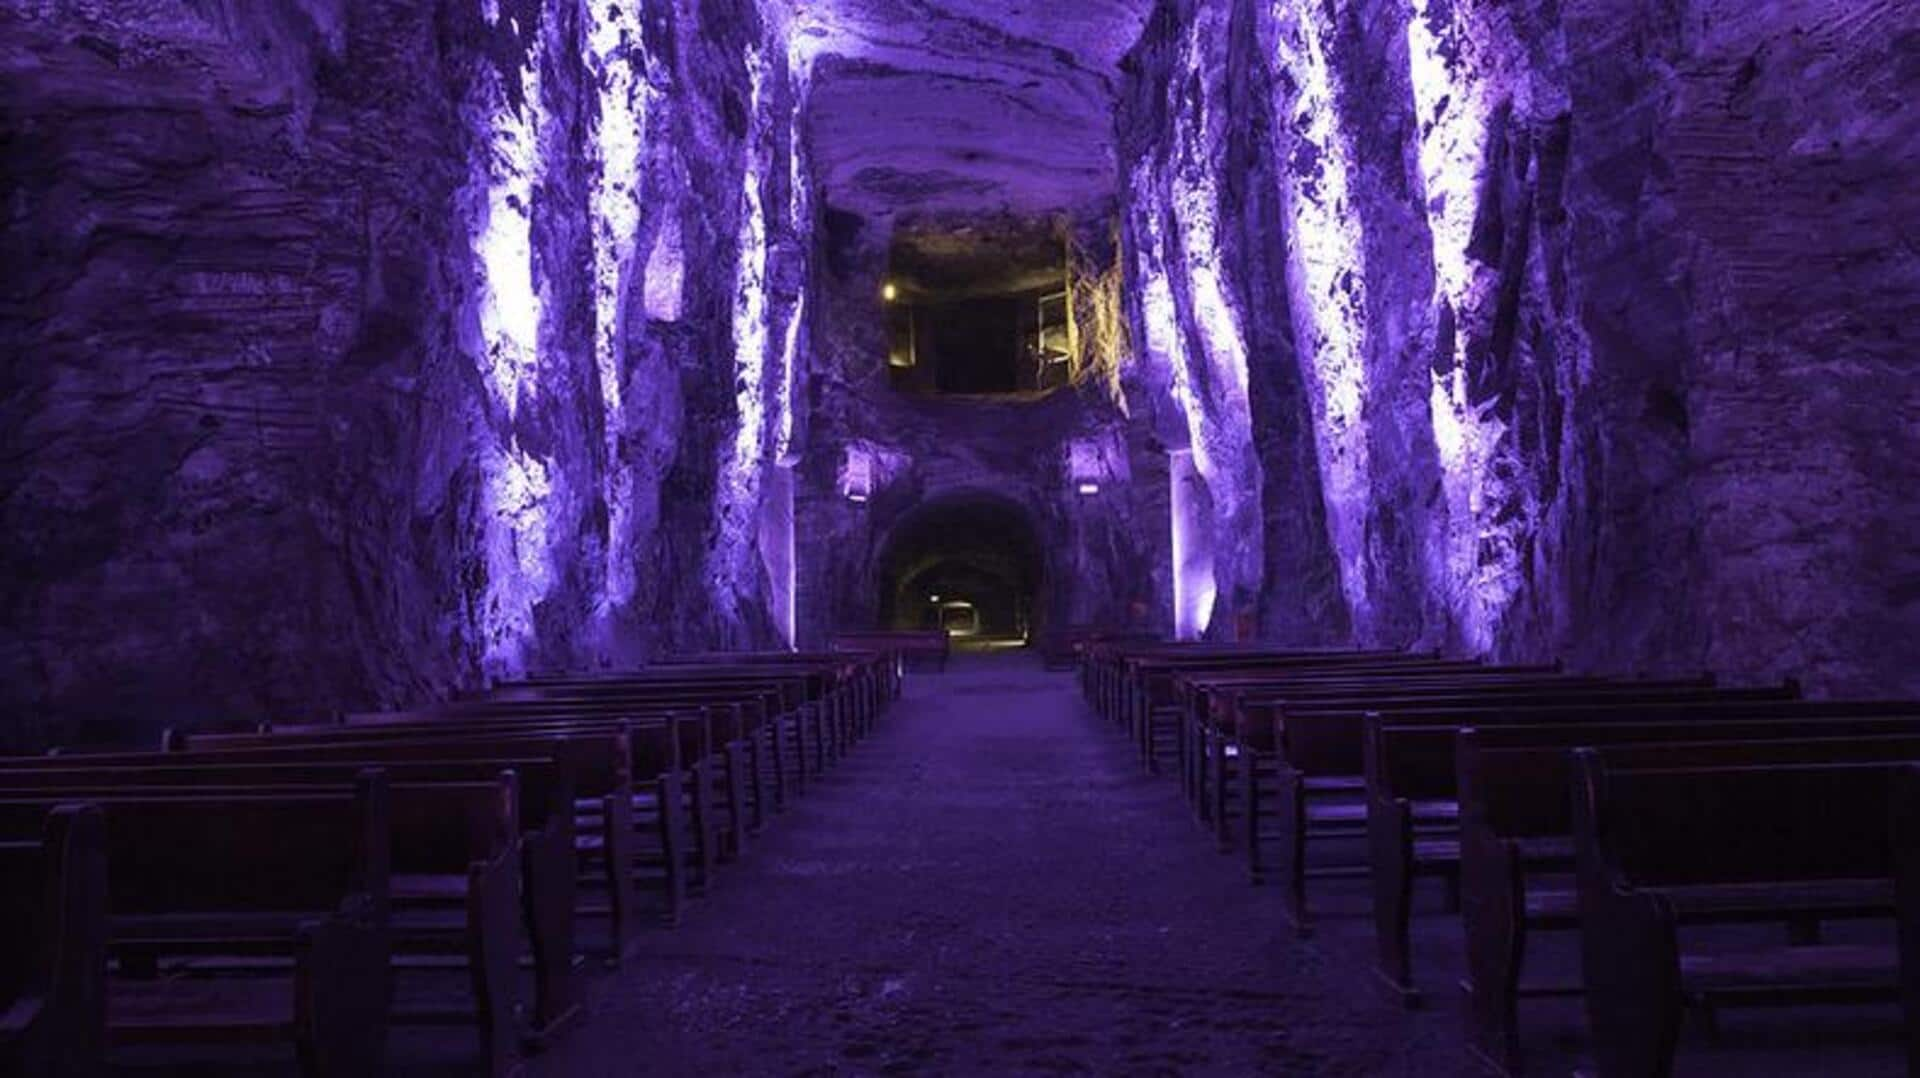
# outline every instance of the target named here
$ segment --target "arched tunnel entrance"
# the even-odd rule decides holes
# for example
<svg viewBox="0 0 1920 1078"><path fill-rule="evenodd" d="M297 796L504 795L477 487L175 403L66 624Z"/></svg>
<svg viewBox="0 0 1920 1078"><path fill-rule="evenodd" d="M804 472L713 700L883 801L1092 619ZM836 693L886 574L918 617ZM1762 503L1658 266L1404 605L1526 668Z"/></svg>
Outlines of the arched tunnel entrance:
<svg viewBox="0 0 1920 1078"><path fill-rule="evenodd" d="M1034 635L1043 616L1041 598L1045 581L1043 548L1028 511L1016 503L994 495L971 493L943 496L914 508L894 526L880 551L876 569L881 624L894 628L945 628L957 638L999 643L1024 642Z"/></svg>

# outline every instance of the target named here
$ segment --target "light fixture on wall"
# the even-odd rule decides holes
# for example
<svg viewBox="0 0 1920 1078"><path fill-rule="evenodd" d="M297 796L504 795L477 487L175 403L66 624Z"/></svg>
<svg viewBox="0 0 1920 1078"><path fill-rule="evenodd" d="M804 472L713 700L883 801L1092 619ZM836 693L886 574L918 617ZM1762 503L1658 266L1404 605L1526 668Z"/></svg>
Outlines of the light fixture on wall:
<svg viewBox="0 0 1920 1078"><path fill-rule="evenodd" d="M848 500L857 503L866 503L872 495L872 456L866 449L861 447L848 447L843 463L841 477L841 489Z"/></svg>
<svg viewBox="0 0 1920 1078"><path fill-rule="evenodd" d="M1068 479L1079 496L1092 496L1100 493L1102 482L1109 472L1100 442L1090 439L1075 439L1068 442L1066 449Z"/></svg>
<svg viewBox="0 0 1920 1078"><path fill-rule="evenodd" d="M891 281L883 283L882 292L882 297L885 302L891 303L896 301L899 296L899 291L897 285Z"/></svg>

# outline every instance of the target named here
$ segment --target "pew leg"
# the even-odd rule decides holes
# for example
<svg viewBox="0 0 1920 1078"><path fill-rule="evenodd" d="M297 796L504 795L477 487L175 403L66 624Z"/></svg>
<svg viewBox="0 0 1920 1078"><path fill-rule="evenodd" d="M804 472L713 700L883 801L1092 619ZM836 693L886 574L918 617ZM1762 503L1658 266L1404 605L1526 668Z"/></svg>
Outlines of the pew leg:
<svg viewBox="0 0 1920 1078"><path fill-rule="evenodd" d="M1417 1005L1420 996L1412 984L1410 965L1410 922L1415 873L1411 808L1404 800L1373 800L1368 807L1367 825L1375 936L1378 951L1376 972L1407 1007Z"/></svg>
<svg viewBox="0 0 1920 1078"><path fill-rule="evenodd" d="M1255 884L1266 882L1261 847L1261 832L1262 826L1261 795L1262 789L1258 775L1258 759L1250 754L1241 772L1244 806L1244 823L1242 834L1250 879Z"/></svg>
<svg viewBox="0 0 1920 1078"><path fill-rule="evenodd" d="M704 760L696 763L687 773L691 783L691 821L694 831L694 854L698 864L698 875L694 885L702 892L710 889L718 859L717 842L717 822L712 801L712 783L708 772L709 762Z"/></svg>
<svg viewBox="0 0 1920 1078"><path fill-rule="evenodd" d="M1224 736L1217 734L1213 738L1214 775L1215 780L1209 792L1212 802L1212 822L1216 843L1221 850L1231 849L1231 826L1229 799L1233 766L1227 753L1228 743Z"/></svg>
<svg viewBox="0 0 1920 1078"><path fill-rule="evenodd" d="M1282 903L1285 916L1298 935L1305 936L1311 933L1307 902L1306 827L1306 792L1303 775L1282 763L1278 771L1275 821L1279 835L1280 862L1277 867L1282 878Z"/></svg>
<svg viewBox="0 0 1920 1078"><path fill-rule="evenodd" d="M574 912L578 878L571 834L556 827L524 836L522 849L524 918L533 955L536 978L533 1032L537 1044L542 1042L579 1014L579 984L575 961Z"/></svg>
<svg viewBox="0 0 1920 1078"><path fill-rule="evenodd" d="M1462 835L1461 872L1464 893L1461 913L1466 942L1469 1041L1474 1051L1503 1073L1517 1073L1520 1066L1518 1010L1519 984L1525 956L1524 878L1517 852L1511 845L1470 833Z"/></svg>
<svg viewBox="0 0 1920 1078"><path fill-rule="evenodd" d="M743 852L747 838L749 818L746 778L747 764L747 748L744 743L734 742L727 746L727 794L729 801L730 832L728 844L730 856L737 857Z"/></svg>
<svg viewBox="0 0 1920 1078"><path fill-rule="evenodd" d="M813 733L811 727L812 705L802 705L795 713L795 737L796 765L795 770L799 780L800 787L804 792L805 784L818 773L814 763Z"/></svg>
<svg viewBox="0 0 1920 1078"><path fill-rule="evenodd" d="M666 915L669 923L678 924L686 905L688 890L686 875L688 860L683 840L687 828L684 818L685 808L679 775L670 773L660 778L658 786L659 809L656 822L662 855L666 897Z"/></svg>
<svg viewBox="0 0 1920 1078"><path fill-rule="evenodd" d="M516 986L522 933L519 915L519 858L511 853L492 862L478 863L469 868L467 898L467 959L485 1074L497 1078L516 1072L519 1035L516 1013L519 1004Z"/></svg>
<svg viewBox="0 0 1920 1078"><path fill-rule="evenodd" d="M628 946L637 936L639 929L638 905L633 884L633 866L635 861L632 844L635 827L631 800L627 795L615 794L606 797L602 823L605 873L612 916L613 953L610 964L617 967L623 962Z"/></svg>
<svg viewBox="0 0 1920 1078"><path fill-rule="evenodd" d="M748 745L751 807L750 828L755 835L761 833L765 827L769 794L766 770L766 744L764 731L756 731Z"/></svg>
<svg viewBox="0 0 1920 1078"><path fill-rule="evenodd" d="M789 737L787 732L788 720L784 717L775 720L770 726L770 751L774 804L775 810L784 809L789 797L789 781L786 769L787 744Z"/></svg>

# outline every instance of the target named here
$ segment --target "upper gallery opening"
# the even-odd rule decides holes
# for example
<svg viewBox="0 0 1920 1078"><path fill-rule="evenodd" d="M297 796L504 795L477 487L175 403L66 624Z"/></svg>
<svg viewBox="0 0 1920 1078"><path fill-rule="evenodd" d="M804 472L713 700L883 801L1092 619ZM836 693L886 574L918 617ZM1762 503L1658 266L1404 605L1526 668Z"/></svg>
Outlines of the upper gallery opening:
<svg viewBox="0 0 1920 1078"><path fill-rule="evenodd" d="M894 233L880 299L887 311L889 384L904 393L952 395L1041 394L1068 383L1070 371L1067 271L1064 244L1048 223L1002 221L916 227Z"/></svg>

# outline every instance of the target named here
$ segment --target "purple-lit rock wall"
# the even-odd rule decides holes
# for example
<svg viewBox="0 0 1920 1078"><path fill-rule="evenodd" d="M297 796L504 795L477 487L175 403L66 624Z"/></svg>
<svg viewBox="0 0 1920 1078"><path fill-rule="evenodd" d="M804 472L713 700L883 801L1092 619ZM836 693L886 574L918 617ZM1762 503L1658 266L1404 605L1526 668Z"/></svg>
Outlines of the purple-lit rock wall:
<svg viewBox="0 0 1920 1078"><path fill-rule="evenodd" d="M1913 590L1916 490L1912 324L1920 296L1920 258L1909 241L1920 118L1900 104L1916 90L1920 14L1899 3L1567 2L1172 0L1159 6L1133 56L1120 126L1137 318L1154 365L1187 370L1190 425L1214 460L1217 531L1234 548L1233 508L1259 488L1264 518L1314 524L1309 535L1268 533L1257 580L1239 552L1226 559L1233 587L1260 593L1265 633L1290 625L1369 643L1432 645L1609 670L1716 669L1741 678L1800 672L1821 690L1913 689L1901 642L1920 626ZM1273 378L1265 413L1197 374L1218 368L1220 325L1237 327L1252 386ZM1178 241L1210 205L1249 246L1192 251ZM1180 174L1220 168L1209 192Z"/></svg>
<svg viewBox="0 0 1920 1078"><path fill-rule="evenodd" d="M421 4L391 0L297 3L13 4L0 14L0 348L8 374L0 390L0 507L8 537L0 589L7 742L73 736L76 721L131 733L178 721L281 717L428 699L495 673L639 658L673 648L774 641L758 544L762 477L787 422L783 338L804 282L805 224L790 196L791 110L783 28L750 1L670 0L604 8L561 0Z"/></svg>

